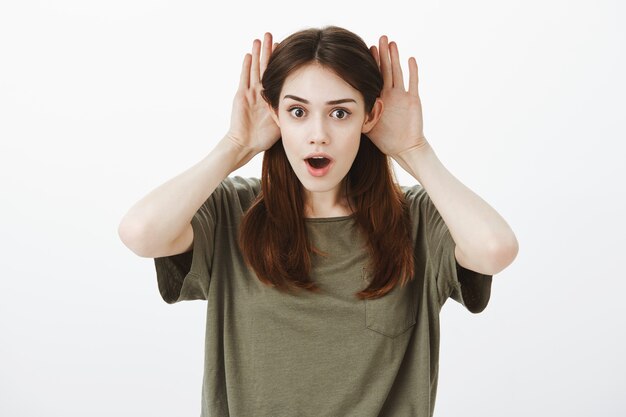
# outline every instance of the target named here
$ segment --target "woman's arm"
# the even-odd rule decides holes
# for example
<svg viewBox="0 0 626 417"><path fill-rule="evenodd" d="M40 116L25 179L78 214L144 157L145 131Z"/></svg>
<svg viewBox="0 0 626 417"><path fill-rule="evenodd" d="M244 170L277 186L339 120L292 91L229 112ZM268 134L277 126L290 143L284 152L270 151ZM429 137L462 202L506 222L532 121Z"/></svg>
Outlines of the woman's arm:
<svg viewBox="0 0 626 417"><path fill-rule="evenodd" d="M254 39L252 53L245 54L241 71L238 89L233 100L230 128L228 132L211 152L197 164L155 189L134 205L123 218L118 228L118 233L124 244L140 256L152 258L175 254L192 246L193 238L193 230L190 223L195 213L229 174L249 161L257 154L270 148L280 137L280 130L270 115L272 110L262 97L261 79L274 47L271 33L266 32L264 36L263 54L261 54L261 40Z"/></svg>
<svg viewBox="0 0 626 417"><path fill-rule="evenodd" d="M457 262L465 268L488 275L495 275L512 263L518 252L518 243L514 233L504 219L487 203L450 173L440 161L430 144L426 141L424 145L406 151L394 156L395 160L423 186L446 224L456 244L455 253Z"/></svg>
<svg viewBox="0 0 626 417"><path fill-rule="evenodd" d="M419 80L417 63L414 57L409 57L409 89L405 89L397 44L388 40L387 35L382 35L379 41L379 50L374 45L370 49L380 68L385 83L381 96L385 110L375 126L368 134L370 138L381 151L395 160L422 185L446 224L455 243L455 256L458 263L465 268L484 274L493 275L502 270L514 260L518 251L518 243L514 234L503 218L488 204L458 180L445 168L424 136L423 127L422 107L419 95Z"/></svg>
<svg viewBox="0 0 626 417"><path fill-rule="evenodd" d="M190 168L152 191L130 208L122 219L118 228L118 233L124 244L136 254L143 257L155 257L171 255L173 245L190 227L191 219L198 209L209 197L221 182L233 171L252 157L249 152L225 136L207 156ZM193 234L186 233L187 238L193 238ZM187 241L186 248L191 244Z"/></svg>

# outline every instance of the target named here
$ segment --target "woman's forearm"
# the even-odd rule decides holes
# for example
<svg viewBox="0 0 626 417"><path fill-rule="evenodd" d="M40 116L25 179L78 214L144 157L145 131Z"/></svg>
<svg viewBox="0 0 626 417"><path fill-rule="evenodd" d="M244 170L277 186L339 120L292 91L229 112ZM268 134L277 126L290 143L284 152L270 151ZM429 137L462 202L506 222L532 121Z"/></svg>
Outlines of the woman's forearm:
<svg viewBox="0 0 626 417"><path fill-rule="evenodd" d="M397 161L404 169L417 179L424 188L446 224L461 254L457 259L462 266L475 271L492 274L499 272L511 263L517 254L518 244L515 235L505 220L485 201L451 174L438 158L431 146L428 145L405 152Z"/></svg>
<svg viewBox="0 0 626 417"><path fill-rule="evenodd" d="M129 211L123 216L118 229L118 233L124 244L138 254L147 253L158 253L160 248L170 244L183 233L196 212L209 197L221 182L233 171L248 162L254 155L248 150L243 148L225 136L218 143L209 153L206 157L185 171L153 190L131 207Z"/></svg>

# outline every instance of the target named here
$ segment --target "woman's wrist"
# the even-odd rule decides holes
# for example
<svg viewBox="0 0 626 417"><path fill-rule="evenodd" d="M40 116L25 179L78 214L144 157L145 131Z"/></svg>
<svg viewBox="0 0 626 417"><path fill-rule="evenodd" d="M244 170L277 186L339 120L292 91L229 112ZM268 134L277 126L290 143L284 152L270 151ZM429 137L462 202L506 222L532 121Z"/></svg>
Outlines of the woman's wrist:
<svg viewBox="0 0 626 417"><path fill-rule="evenodd" d="M223 160L232 166L231 172L244 165L252 159L258 152L251 148L241 143L240 140L228 134L226 134L220 141L216 147L217 150L222 154Z"/></svg>

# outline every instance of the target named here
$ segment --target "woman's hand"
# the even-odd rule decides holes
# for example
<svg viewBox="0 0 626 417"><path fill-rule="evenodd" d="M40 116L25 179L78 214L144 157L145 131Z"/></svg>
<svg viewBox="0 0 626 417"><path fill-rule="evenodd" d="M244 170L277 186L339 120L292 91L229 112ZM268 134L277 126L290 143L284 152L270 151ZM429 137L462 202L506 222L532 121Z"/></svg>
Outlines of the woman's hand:
<svg viewBox="0 0 626 417"><path fill-rule="evenodd" d="M379 39L380 55L375 46L370 47L370 51L376 60L383 76L384 84L381 97L384 107L382 115L374 127L367 135L378 148L386 155L396 158L405 151L419 148L429 145L423 133L423 124L421 103L418 93L418 70L415 58L410 57L408 61L409 67L409 84L408 93L405 89L397 45L395 42L388 43L387 36L383 35Z"/></svg>
<svg viewBox="0 0 626 417"><path fill-rule="evenodd" d="M226 136L232 141L253 155L268 149L280 138L280 129L271 116L269 104L261 97L262 88L261 79L266 68L271 54L277 45L272 43L272 33L266 32L264 37L263 52L260 58L261 42L256 38L253 42L252 54L247 53L244 58L239 86L233 101L230 128Z"/></svg>

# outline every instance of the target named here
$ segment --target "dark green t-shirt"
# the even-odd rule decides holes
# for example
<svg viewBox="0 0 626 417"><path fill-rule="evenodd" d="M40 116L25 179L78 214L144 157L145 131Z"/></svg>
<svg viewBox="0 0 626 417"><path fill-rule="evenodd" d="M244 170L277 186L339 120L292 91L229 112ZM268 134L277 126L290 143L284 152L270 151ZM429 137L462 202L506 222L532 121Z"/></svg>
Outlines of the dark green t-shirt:
<svg viewBox="0 0 626 417"><path fill-rule="evenodd" d="M207 300L207 314L201 416L257 416L261 417L306 416L324 417L433 416L438 378L439 341L439 312L449 296L474 313L482 312L489 301L492 277L465 269L456 263L454 252L455 244L446 225L422 186L401 186L410 205L415 256L415 279L403 287L397 286L384 297L374 300L358 300L353 294L365 288L369 277L365 242L353 216L306 219L307 232L315 247L327 253L328 257L314 256L311 277L322 287L323 293L315 294L304 291L290 295L263 284L245 263L237 243L238 230L242 217L260 191L260 179L236 177L226 177L192 218L194 236L193 249L186 253L154 259L159 290L166 303L198 299Z"/></svg>

